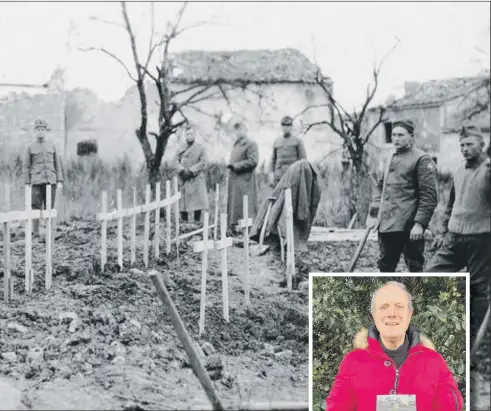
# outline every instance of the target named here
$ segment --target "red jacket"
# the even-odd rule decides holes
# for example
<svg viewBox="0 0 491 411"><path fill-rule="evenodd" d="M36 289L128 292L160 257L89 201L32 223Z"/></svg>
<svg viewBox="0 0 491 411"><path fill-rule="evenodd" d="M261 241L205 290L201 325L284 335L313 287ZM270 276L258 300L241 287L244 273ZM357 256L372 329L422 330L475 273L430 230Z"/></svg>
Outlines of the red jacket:
<svg viewBox="0 0 491 411"><path fill-rule="evenodd" d="M379 333L373 324L368 330L364 329L355 336L355 349L347 354L342 361L326 402L326 411L376 411L376 405L377 395L404 394L411 394L416 395L416 405L418 411L461 411L463 404L463 399L451 372L442 356L434 350L433 344L426 338L420 335L414 327L410 326L407 333L410 343L410 348L408 356L398 370L396 365L384 351L378 339Z"/></svg>

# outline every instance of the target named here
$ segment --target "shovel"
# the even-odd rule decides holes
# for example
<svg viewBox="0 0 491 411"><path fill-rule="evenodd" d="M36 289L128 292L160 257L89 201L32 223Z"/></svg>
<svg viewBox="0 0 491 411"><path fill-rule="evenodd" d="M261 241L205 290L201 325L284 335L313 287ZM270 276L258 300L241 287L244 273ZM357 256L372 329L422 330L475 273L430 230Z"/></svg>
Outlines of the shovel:
<svg viewBox="0 0 491 411"><path fill-rule="evenodd" d="M368 238L369 235L372 230L376 228L377 223L376 225L370 225L367 227L363 237L359 244L354 256L351 262L350 267L348 272L353 272L359 259L359 258Z"/></svg>
<svg viewBox="0 0 491 411"><path fill-rule="evenodd" d="M260 240L258 245L255 245L251 246L250 251L251 251L251 255L255 256L259 256L264 254L269 248L269 245L263 245L266 228L268 222L269 216L272 206L273 202L277 199L274 197L269 197L268 200L268 205L264 221L261 229L260 236Z"/></svg>

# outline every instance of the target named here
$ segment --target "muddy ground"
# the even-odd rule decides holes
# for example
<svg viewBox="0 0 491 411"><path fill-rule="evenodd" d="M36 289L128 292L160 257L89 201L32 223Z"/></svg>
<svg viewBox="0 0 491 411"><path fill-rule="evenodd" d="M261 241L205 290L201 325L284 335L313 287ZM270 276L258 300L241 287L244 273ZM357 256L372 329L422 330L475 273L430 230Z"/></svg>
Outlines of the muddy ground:
<svg viewBox="0 0 491 411"><path fill-rule="evenodd" d="M186 354L140 261L133 267L129 267L129 236L125 241L125 267L120 273L116 264L116 230L112 225L109 229L109 261L104 273L100 273L100 224L79 221L57 227L53 260L53 288L48 291L44 291L44 243L36 239L33 245L34 290L31 295L24 294L24 242L21 238L12 242L12 261L15 280L15 296L11 304L0 303L0 377L7 377L21 390L24 407L35 409L211 409L205 393L190 367ZM175 253L152 263L160 271L188 332L201 348L199 352L224 404L231 409L237 409L240 402L260 402L278 400L308 401L308 290L289 292L278 285L284 276L284 268L272 253L250 260L251 305L246 309L241 278L243 270L243 249L235 247L229 249L230 324L223 321L220 255L212 250L209 257L206 322L205 335L198 337L201 265L200 256L184 245L178 265ZM142 244L139 240L137 252L141 261Z"/></svg>
<svg viewBox="0 0 491 411"><path fill-rule="evenodd" d="M0 375L9 378L21 390L24 407L34 409L211 409L202 387L190 368L187 357L143 267L141 259L142 242L140 238L137 251L139 260L134 267L129 267L129 237L125 237L125 267L120 273L116 264L116 226L109 227L109 261L104 274L100 273L100 227L98 223L76 222L58 227L54 252L53 289L44 292L44 243L35 240L33 261L36 277L33 295L25 295L23 266L24 242L20 238L12 244L13 273L16 279L14 300L7 306L0 301ZM297 254L297 274L294 292L288 293L285 288L285 268L279 261L279 250L274 245L265 256L251 258L251 307L245 308L242 277L244 263L243 249L234 246L229 251L230 324L223 321L220 263L220 255L210 251L207 294L206 329L202 338L198 337L201 264L200 256L193 253L190 245L182 247L179 266L174 253L167 257L162 249L160 261L152 263L161 273L184 323L192 337L202 349L198 350L223 401L229 409L236 409L241 402L292 401L308 401L308 292L304 281L310 272L345 272L356 249L357 242L346 241L331 243L309 243L309 251ZM357 271L376 272L377 243L369 240L357 265ZM490 347L483 345L481 370L489 377L489 360L483 352ZM405 271L402 260L397 271ZM489 344L489 332L484 341Z"/></svg>

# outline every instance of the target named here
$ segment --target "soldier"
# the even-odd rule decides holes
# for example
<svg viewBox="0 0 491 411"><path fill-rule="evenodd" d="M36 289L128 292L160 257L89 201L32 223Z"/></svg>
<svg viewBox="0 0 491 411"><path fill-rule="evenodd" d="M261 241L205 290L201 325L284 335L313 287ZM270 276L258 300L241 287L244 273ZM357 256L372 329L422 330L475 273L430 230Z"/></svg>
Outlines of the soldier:
<svg viewBox="0 0 491 411"><path fill-rule="evenodd" d="M32 194L31 203L32 209L38 210L46 208L47 185L51 185L51 201L52 207L54 207L56 195L56 189L62 190L63 176L62 162L53 143L46 141L46 133L48 129L48 125L46 121L42 119L37 119L34 124L34 128L36 135L36 141L30 144L27 149L24 160L23 167L24 180L26 185L31 185ZM33 231L35 237L39 236L39 219L33 220Z"/></svg>
<svg viewBox="0 0 491 411"><path fill-rule="evenodd" d="M385 174L377 185L378 193L374 198L370 207L370 215L377 218L380 253L378 264L380 272L395 272L401 255L404 254L406 264L411 272L421 272L424 265L424 232L431 219L437 204L436 167L430 156L420 149L413 146L414 125L410 120L393 122L392 141L396 150L387 164Z"/></svg>
<svg viewBox="0 0 491 411"><path fill-rule="evenodd" d="M180 207L181 219L185 222L189 221L196 222L200 222L202 218L202 211L208 210L209 204L205 174L208 164L206 153L204 146L195 142L195 132L190 125L186 125L185 132L186 146L178 151L176 158L178 165L178 173L181 183L181 196Z"/></svg>
<svg viewBox="0 0 491 411"><path fill-rule="evenodd" d="M285 116L281 121L283 136L279 138L274 142L270 168L269 180L271 185L276 185L281 179L290 165L299 160L307 158L305 147L303 141L299 138L292 135L293 119L289 116Z"/></svg>
<svg viewBox="0 0 491 411"><path fill-rule="evenodd" d="M230 157L229 165L226 167L229 169L228 192L228 204L227 209L229 230L237 225L239 219L243 219L243 196L248 195L248 208L249 218L254 218L257 212L257 195L256 174L255 170L258 164L259 158L259 152L257 143L247 137L247 129L244 123L238 122L234 124L234 128L236 139Z"/></svg>
<svg viewBox="0 0 491 411"><path fill-rule="evenodd" d="M460 133L460 148L465 161L464 167L458 169L453 178L453 182L442 222L441 232L435 237L433 245L437 250L429 260L426 267L426 272L456 272L466 268L470 273L471 314L470 328L471 332L471 345L473 345L479 329L484 320L489 305L491 269L491 217L490 160L483 151L484 147L484 139L479 127L471 123L467 123L462 126ZM473 409L481 409L478 405L480 400L478 386L480 377L477 372L476 363L471 362L471 388ZM484 357L489 357L489 350Z"/></svg>

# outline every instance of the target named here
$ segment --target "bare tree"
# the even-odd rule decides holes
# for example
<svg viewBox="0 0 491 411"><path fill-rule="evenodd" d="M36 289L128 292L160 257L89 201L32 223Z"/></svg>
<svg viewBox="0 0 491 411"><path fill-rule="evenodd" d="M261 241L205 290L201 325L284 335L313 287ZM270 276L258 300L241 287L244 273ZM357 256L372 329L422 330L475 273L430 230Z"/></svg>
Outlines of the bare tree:
<svg viewBox="0 0 491 411"><path fill-rule="evenodd" d="M226 98L227 86L233 86L223 80L214 80L198 82L178 89L172 87L173 73L172 57L170 53L170 48L173 41L185 31L206 24L201 22L187 27L182 27L182 19L187 6L187 1L182 4L173 22L169 22L165 33L156 40L155 17L154 3L150 2L150 36L147 50L143 53L138 50L135 31L125 2L121 2L121 14L123 23L103 21L103 23L117 26L124 29L128 37L131 49L132 61L132 70L120 57L103 47L88 47L84 51L98 51L104 53L120 64L137 87L140 103L140 124L135 133L144 153L149 180L152 185L159 180L159 171L170 137L182 126L188 121L184 111L185 107L197 109L194 105L202 101L221 96ZM150 132L148 124L149 117L148 99L145 82L148 78L155 84L158 94L158 132ZM153 69L149 66L155 53L159 53L160 61ZM156 143L153 151L148 136L155 138Z"/></svg>
<svg viewBox="0 0 491 411"><path fill-rule="evenodd" d="M365 148L374 132L385 120L386 111L392 105L380 106L371 111L376 113L375 121L370 123L368 117L370 107L378 88L381 69L384 61L397 47L397 41L380 62L373 70L373 84L368 84L365 99L360 110L349 111L334 97L331 86L319 70L316 77L316 83L323 91L327 99L327 103L308 107L296 116L298 116L314 108L327 107L328 114L327 119L311 123L306 125L304 133L307 134L312 128L320 126L327 126L342 138L344 155L351 161L350 188L350 219L359 209L359 203L360 189L363 178L369 173L368 167L364 159L366 152Z"/></svg>

